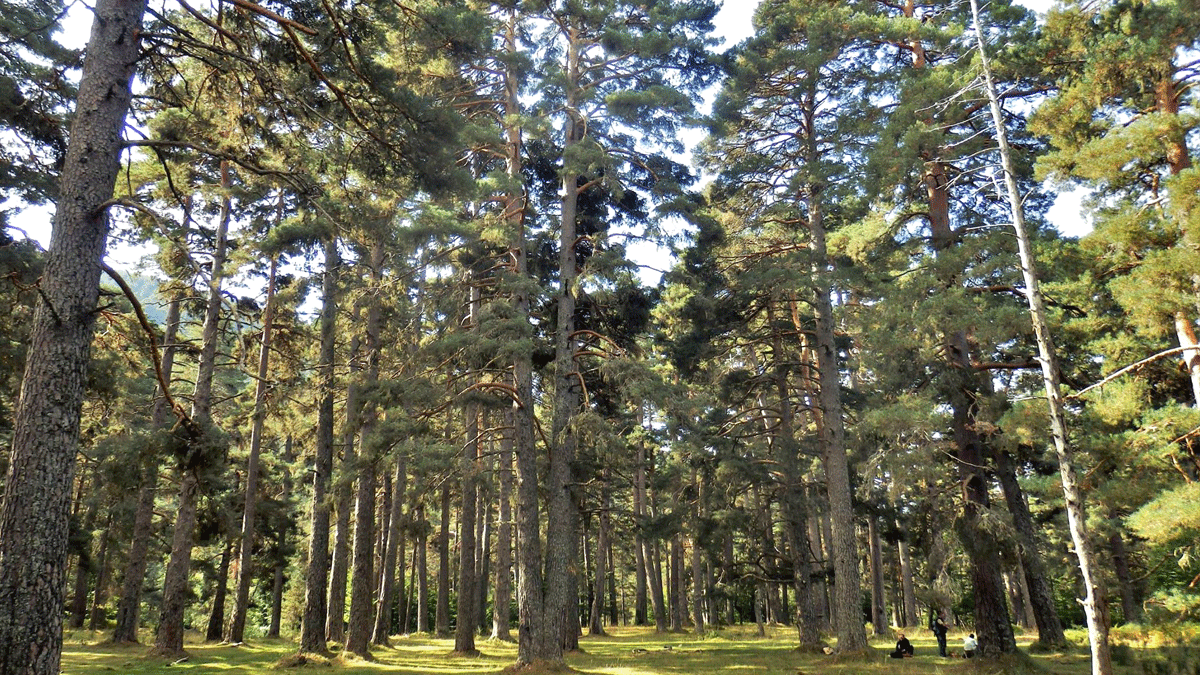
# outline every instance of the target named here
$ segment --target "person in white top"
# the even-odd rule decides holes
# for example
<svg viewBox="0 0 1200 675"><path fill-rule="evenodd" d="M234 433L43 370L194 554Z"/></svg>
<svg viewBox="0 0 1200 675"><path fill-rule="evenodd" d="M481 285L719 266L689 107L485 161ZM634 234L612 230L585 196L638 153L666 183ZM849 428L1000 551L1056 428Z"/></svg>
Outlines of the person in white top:
<svg viewBox="0 0 1200 675"><path fill-rule="evenodd" d="M963 638L963 652L964 658L973 658L978 647L978 645L974 634L973 633Z"/></svg>

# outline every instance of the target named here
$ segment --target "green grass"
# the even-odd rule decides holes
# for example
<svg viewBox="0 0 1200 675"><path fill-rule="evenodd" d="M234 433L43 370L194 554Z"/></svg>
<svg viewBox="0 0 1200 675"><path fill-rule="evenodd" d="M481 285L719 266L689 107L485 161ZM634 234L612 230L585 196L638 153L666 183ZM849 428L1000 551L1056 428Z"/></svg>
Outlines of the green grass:
<svg viewBox="0 0 1200 675"><path fill-rule="evenodd" d="M889 637L871 641L876 653L860 659L801 654L794 649L794 632L788 627L768 627L766 637L758 637L753 626L728 628L700 637L689 633L658 635L646 628L614 628L609 636L581 639L581 652L567 656L567 664L577 672L592 675L820 675L883 674L990 675L1003 672L1040 671L1049 675L1087 675L1090 671L1086 649L1032 656L1016 669L986 662L943 659L936 656L936 643L928 631L911 630L909 636L916 648L917 658L900 660L886 658L895 641ZM478 639L479 657L452 656L453 640L411 636L393 638L393 647L373 650L374 661L336 659L332 668L271 669L278 660L295 653L296 645L288 640L257 640L238 647L190 642L186 646L190 659L174 666L164 658L150 656L148 646L115 646L104 642L106 634L78 632L66 635L62 672L66 675L116 673L132 675L239 674L302 672L346 674L385 673L400 675L495 675L515 663L516 645ZM1142 669L1126 665L1118 668L1120 675L1140 675ZM961 636L952 636L951 649L961 644ZM1022 647L1034 637L1023 636Z"/></svg>

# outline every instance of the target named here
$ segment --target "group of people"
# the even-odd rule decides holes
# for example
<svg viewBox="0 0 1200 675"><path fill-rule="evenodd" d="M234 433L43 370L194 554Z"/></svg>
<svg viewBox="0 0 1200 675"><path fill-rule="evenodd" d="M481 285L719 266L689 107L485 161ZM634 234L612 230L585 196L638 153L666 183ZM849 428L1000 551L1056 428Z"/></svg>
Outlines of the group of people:
<svg viewBox="0 0 1200 675"><path fill-rule="evenodd" d="M948 627L945 622L944 614L940 614L932 621L930 627L937 639L939 656L946 657L953 655L947 652L947 641ZM890 654L891 658L904 658L913 657L915 652L913 645L904 634L900 632L896 645L896 649ZM978 647L976 636L972 633L963 638L963 658L973 658Z"/></svg>

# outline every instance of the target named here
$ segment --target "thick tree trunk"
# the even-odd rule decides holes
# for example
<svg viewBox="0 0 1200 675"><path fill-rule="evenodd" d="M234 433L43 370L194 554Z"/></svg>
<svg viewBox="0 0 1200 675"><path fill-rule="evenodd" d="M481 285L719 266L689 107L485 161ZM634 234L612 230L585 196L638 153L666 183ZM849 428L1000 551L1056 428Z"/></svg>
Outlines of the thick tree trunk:
<svg viewBox="0 0 1200 675"><path fill-rule="evenodd" d="M870 568L872 585L871 602L873 631L875 636L882 636L889 633L886 619L885 592L882 547L877 521L873 515L867 518L870 556Z"/></svg>
<svg viewBox="0 0 1200 675"><path fill-rule="evenodd" d="M144 0L96 0L94 22L84 60L68 147L62 170L49 250L39 289L41 296L33 319L21 389L16 409L3 501L0 505L0 675L57 675L61 669L62 621L71 495L84 392L98 298L100 267L109 227L106 203L112 196L122 151L121 136L131 97L131 81L139 53Z"/></svg>
<svg viewBox="0 0 1200 675"><path fill-rule="evenodd" d="M671 608L670 615L670 632L682 632L685 617L687 610L687 600L683 577L684 563L683 559L684 555L681 535L676 535L671 538L670 555L670 573L669 578Z"/></svg>
<svg viewBox="0 0 1200 675"><path fill-rule="evenodd" d="M206 631L206 641L216 642L221 640L224 623L225 607L227 596L229 570L232 557L232 542L226 541L223 547L215 582L214 598Z"/></svg>
<svg viewBox="0 0 1200 675"><path fill-rule="evenodd" d="M155 452L147 452L142 463L137 508L135 512L133 530L122 585L121 595L118 601L115 625L111 641L115 643L136 643L140 616L141 594L149 561L148 552L152 534L155 495L158 482L159 458ZM171 383L177 337L181 314L182 296L176 291L168 304L165 331L161 344L161 370L164 383ZM157 437L155 445L165 444L165 438L174 415L167 397L169 392L163 391L160 382L152 416L152 423Z"/></svg>
<svg viewBox="0 0 1200 675"><path fill-rule="evenodd" d="M183 619L187 595L187 580L196 519L198 480L194 470L186 469L181 477L171 554L164 577L164 587L160 621L156 633L155 652L172 657L183 652L184 627Z"/></svg>
<svg viewBox="0 0 1200 675"><path fill-rule="evenodd" d="M444 483L441 494L441 523L438 539L439 569L438 568L435 628L437 637L450 637L449 600L450 570L450 509L451 503L449 485Z"/></svg>
<svg viewBox="0 0 1200 675"><path fill-rule="evenodd" d="M375 589L374 574L376 486L376 468L374 462L365 463L360 468L357 483L349 616L345 651L364 657L369 656L369 645L373 624L371 620L372 597Z"/></svg>
<svg viewBox="0 0 1200 675"><path fill-rule="evenodd" d="M324 242L325 269L323 283L323 306L320 319L321 341L318 369L321 389L319 403L315 458L313 474L313 492L305 603L302 621L300 652L326 653L327 588L329 579L329 542L330 508L327 497L332 472L334 425L334 407L336 327L338 269L340 265L336 236L330 234Z"/></svg>
<svg viewBox="0 0 1200 675"><path fill-rule="evenodd" d="M255 534L259 464L266 413L267 381L275 307L275 282L278 265L278 256L272 256L269 269L254 398L254 409L249 454L246 471L246 485L239 551L238 572L234 606L225 640L232 643L243 643L246 617L248 611L250 583L253 577L253 554Z"/></svg>
<svg viewBox="0 0 1200 675"><path fill-rule="evenodd" d="M1007 454L1002 452L997 458L997 475L1018 539L1018 552L1041 644L1052 648L1066 646L1066 641L1062 624L1055 607L1053 595L1045 573L1038 547L1033 520L1023 493L1017 480L1012 460Z"/></svg>

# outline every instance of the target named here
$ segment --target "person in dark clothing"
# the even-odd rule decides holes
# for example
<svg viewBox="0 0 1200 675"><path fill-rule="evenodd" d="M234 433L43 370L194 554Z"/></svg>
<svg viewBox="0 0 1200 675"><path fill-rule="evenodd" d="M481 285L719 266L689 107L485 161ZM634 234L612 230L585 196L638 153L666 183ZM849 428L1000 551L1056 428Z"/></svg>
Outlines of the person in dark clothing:
<svg viewBox="0 0 1200 675"><path fill-rule="evenodd" d="M947 638L948 628L945 622L944 613L939 612L931 627L935 635L938 644L939 656L943 657L947 657Z"/></svg>
<svg viewBox="0 0 1200 675"><path fill-rule="evenodd" d="M899 638L896 644L896 650L889 654L891 658L899 658L914 657L914 647L904 634L900 632Z"/></svg>

